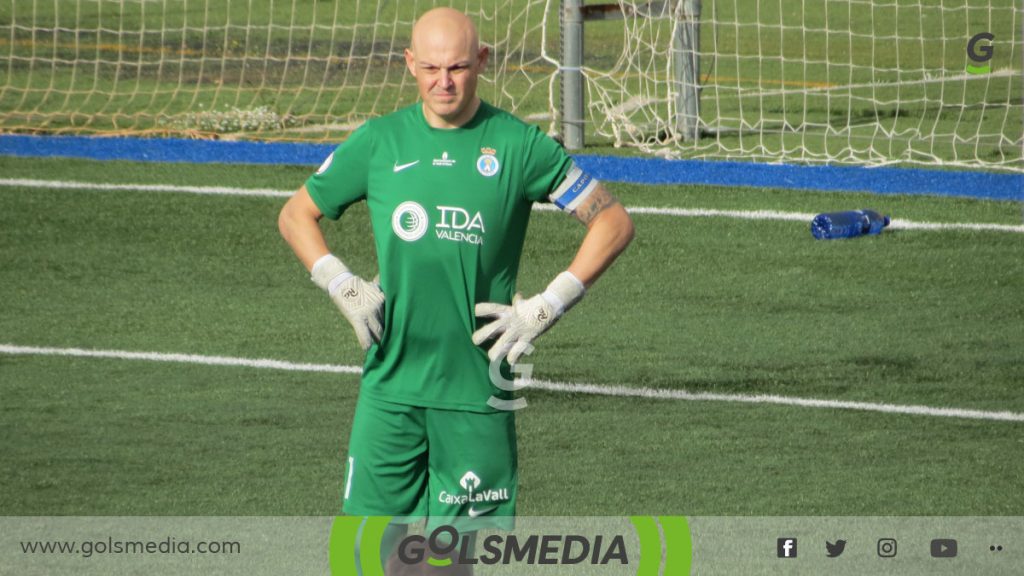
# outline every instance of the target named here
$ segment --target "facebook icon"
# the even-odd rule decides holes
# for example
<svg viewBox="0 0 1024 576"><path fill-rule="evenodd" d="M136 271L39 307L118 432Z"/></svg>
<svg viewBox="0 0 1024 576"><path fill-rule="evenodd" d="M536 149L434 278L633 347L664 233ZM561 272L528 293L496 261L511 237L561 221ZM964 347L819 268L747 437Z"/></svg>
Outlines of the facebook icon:
<svg viewBox="0 0 1024 576"><path fill-rule="evenodd" d="M777 541L777 554L779 558L797 558L797 538L779 538Z"/></svg>

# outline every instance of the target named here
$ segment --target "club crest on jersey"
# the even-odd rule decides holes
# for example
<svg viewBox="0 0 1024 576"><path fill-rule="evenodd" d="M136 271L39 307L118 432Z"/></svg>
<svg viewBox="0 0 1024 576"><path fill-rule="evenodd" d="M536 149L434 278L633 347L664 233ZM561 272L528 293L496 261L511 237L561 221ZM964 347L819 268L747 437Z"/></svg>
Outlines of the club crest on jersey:
<svg viewBox="0 0 1024 576"><path fill-rule="evenodd" d="M498 173L500 166L499 162L495 155L493 149L486 148L482 149L483 154L477 160L476 165L478 172L485 177L491 177Z"/></svg>
<svg viewBox="0 0 1024 576"><path fill-rule="evenodd" d="M428 220L427 213L421 205L416 202L408 201L398 205L392 215L392 224L393 230L398 237L408 242L412 242L421 238L426 232L428 225Z"/></svg>

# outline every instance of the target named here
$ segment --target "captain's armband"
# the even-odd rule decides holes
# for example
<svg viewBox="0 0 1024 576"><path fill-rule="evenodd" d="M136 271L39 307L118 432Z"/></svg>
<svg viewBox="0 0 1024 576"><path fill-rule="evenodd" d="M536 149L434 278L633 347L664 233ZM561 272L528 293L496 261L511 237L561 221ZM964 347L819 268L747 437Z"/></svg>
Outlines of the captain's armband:
<svg viewBox="0 0 1024 576"><path fill-rule="evenodd" d="M599 182L581 169L573 162L563 181L549 197L550 201L563 211L573 213L577 208L598 186Z"/></svg>
<svg viewBox="0 0 1024 576"><path fill-rule="evenodd" d="M598 180L589 175L573 163L561 184L549 197L552 203L562 210L573 215L585 225L589 225L593 218L604 209L619 202L601 184Z"/></svg>

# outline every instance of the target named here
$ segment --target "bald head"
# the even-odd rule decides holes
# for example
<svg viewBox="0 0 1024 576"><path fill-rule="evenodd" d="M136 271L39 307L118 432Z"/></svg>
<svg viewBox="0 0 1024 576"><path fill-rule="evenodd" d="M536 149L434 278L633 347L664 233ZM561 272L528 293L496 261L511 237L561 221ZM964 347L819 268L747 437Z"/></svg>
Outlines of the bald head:
<svg viewBox="0 0 1024 576"><path fill-rule="evenodd" d="M421 48L425 50L434 47L450 48L456 46L464 48L471 54L476 54L479 49L479 40L475 26L470 18L461 12L447 7L439 7L430 10L422 15L416 22L413 29L411 50L415 53Z"/></svg>
<svg viewBox="0 0 1024 576"><path fill-rule="evenodd" d="M471 119L479 107L480 101L476 94L478 76L484 70L489 53L486 46L481 47L475 26L465 14L447 7L440 7L428 11L419 18L413 28L411 47L404 52L408 69L415 78L420 96L423 101L423 114L428 123L435 128L452 128L461 126Z"/></svg>

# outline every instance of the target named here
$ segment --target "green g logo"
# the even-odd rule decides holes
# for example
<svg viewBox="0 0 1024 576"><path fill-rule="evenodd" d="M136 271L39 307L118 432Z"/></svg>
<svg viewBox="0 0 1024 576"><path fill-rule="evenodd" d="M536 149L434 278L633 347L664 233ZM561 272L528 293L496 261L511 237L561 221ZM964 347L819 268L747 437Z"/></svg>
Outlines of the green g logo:
<svg viewBox="0 0 1024 576"><path fill-rule="evenodd" d="M974 63L968 63L966 70L971 74L983 74L991 72L990 62L994 54L994 49L991 43L994 39L994 35L988 32L983 32L973 36L968 43L966 49L968 58ZM982 40L990 42L979 47L978 43Z"/></svg>

